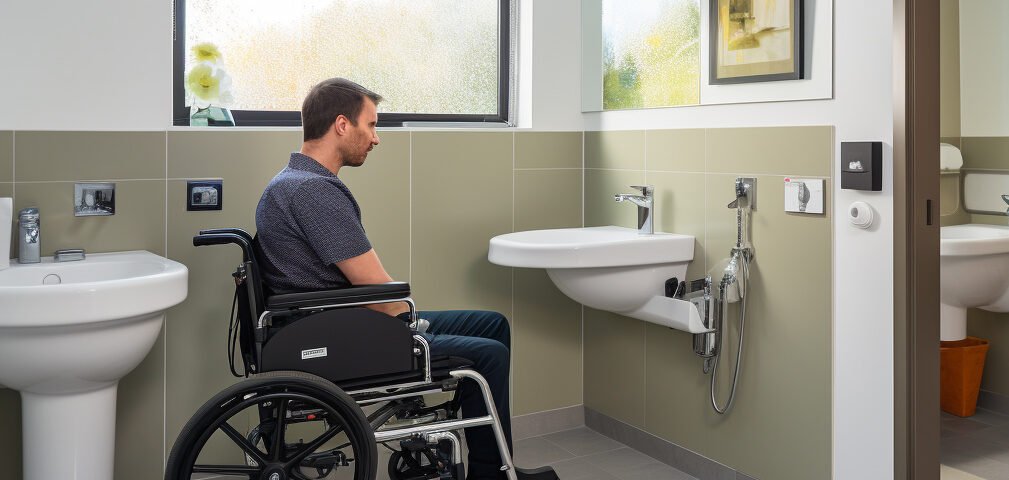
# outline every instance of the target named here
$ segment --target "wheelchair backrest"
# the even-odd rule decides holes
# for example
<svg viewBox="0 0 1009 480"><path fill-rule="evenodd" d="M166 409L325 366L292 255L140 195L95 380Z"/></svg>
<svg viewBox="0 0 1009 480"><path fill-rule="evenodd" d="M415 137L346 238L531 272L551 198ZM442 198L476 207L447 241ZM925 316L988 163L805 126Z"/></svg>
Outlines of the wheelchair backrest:
<svg viewBox="0 0 1009 480"><path fill-rule="evenodd" d="M234 337L229 339L229 346L237 343L240 348L246 377L251 370L256 372L258 360L255 356L255 343L254 334L256 323L265 310L265 294L261 276L261 251L258 245L258 239L243 230L236 228L202 230L193 239L194 246L233 244L240 246L243 253L243 262L232 275L236 285L235 309L237 314ZM239 376L232 365L232 373Z"/></svg>

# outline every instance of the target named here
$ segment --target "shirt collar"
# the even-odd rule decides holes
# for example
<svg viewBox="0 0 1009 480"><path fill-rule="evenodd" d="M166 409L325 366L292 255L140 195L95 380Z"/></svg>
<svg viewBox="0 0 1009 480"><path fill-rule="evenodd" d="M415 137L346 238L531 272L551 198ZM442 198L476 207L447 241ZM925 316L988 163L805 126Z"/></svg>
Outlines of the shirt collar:
<svg viewBox="0 0 1009 480"><path fill-rule="evenodd" d="M324 176L335 177L335 175L313 158L298 152L292 152L288 167L293 169L305 171Z"/></svg>

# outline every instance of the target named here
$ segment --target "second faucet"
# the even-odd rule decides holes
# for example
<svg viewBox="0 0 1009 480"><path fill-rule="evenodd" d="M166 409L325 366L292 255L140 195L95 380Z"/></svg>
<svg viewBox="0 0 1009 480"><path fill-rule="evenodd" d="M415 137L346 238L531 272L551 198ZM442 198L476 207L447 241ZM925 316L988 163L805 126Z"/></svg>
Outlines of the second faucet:
<svg viewBox="0 0 1009 480"><path fill-rule="evenodd" d="M637 206L639 234L654 234L653 220L654 212L654 186L650 185L631 185L630 187L639 191L641 194L617 194L614 198L616 202L630 201Z"/></svg>

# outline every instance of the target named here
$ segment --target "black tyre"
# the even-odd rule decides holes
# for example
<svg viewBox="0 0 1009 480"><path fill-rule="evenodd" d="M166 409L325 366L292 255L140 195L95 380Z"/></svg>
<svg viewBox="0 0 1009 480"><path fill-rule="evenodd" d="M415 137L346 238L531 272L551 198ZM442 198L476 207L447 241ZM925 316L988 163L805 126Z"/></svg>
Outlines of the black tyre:
<svg viewBox="0 0 1009 480"><path fill-rule="evenodd" d="M323 479L374 480L377 473L377 453L374 432L355 401L335 385L319 377L301 372L286 372L279 371L261 374L227 388L203 405L185 426L176 441L168 460L165 480L190 480L193 476L218 475L228 479L314 480ZM245 435L251 429L258 429L255 435Z"/></svg>

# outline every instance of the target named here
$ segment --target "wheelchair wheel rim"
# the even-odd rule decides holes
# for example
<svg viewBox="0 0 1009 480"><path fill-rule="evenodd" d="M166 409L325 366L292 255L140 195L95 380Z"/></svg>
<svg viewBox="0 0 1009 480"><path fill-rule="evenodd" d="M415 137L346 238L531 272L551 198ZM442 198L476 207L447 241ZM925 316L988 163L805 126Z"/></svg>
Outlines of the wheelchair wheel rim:
<svg viewBox="0 0 1009 480"><path fill-rule="evenodd" d="M312 479L319 477L301 472L303 459L325 447L327 442L346 430L347 420L336 408L299 390L296 385L264 385L259 388L238 394L218 405L224 410L216 415L194 444L184 460L184 478L190 478L195 474L238 475L243 478ZM286 416L289 411L291 399L300 401L324 411L329 416L330 422L319 422L327 426L322 434L307 442L294 455L289 455L284 433L273 439L273 445L264 452L228 422L247 409L256 409L260 404L271 402L276 404L278 417L285 417L279 424L282 431L286 434ZM253 460L257 465L244 464L224 465L197 464L198 459L208 441L216 432L222 432L242 451L243 456ZM361 439L357 439L348 431L347 442L330 450L337 451L350 446L354 455L345 457L356 471L357 467L353 462L361 451Z"/></svg>

